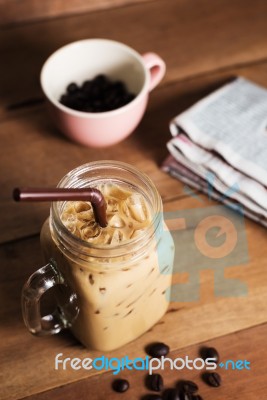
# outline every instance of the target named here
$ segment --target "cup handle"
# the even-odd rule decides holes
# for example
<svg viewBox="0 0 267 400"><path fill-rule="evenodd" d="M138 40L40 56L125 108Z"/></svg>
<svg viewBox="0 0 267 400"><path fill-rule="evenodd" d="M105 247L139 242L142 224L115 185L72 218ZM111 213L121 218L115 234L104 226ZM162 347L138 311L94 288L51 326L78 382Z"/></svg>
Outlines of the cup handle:
<svg viewBox="0 0 267 400"><path fill-rule="evenodd" d="M59 272L56 266L56 263L53 259L48 264L38 270L31 275L23 287L21 300L22 304L22 311L24 322L26 326L32 334L39 336L50 335L60 332L64 328L70 327L72 323L78 315L79 311L77 303L77 297L75 293L71 293L62 276ZM59 304L53 313L42 317L40 310L40 301L43 294L49 289L57 285L63 285L64 295L67 293L67 301L63 304Z"/></svg>
<svg viewBox="0 0 267 400"><path fill-rule="evenodd" d="M160 58L157 54L153 53L146 53L142 55L144 63L150 74L150 80L149 91L151 91L157 86L164 76L165 74L166 69L166 65L162 58Z"/></svg>

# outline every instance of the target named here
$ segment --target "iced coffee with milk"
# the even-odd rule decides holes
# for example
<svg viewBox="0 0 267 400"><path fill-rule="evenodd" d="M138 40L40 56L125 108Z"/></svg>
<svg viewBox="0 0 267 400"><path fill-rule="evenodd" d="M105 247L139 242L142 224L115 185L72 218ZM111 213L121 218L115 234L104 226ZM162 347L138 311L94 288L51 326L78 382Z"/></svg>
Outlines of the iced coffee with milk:
<svg viewBox="0 0 267 400"><path fill-rule="evenodd" d="M169 302L168 295L171 283L174 248L172 238L162 219L162 212L155 215L155 205L144 191L139 191L137 186L108 179L103 181L93 181L94 186L103 193L107 206L107 227L101 227L96 223L91 203L86 201L68 201L60 204L58 214L62 226L59 234L51 220L44 224L41 235L41 242L47 259L53 259L68 285L77 296L79 315L72 324L71 329L76 337L87 347L105 351L117 348L133 340L151 328L165 314ZM60 240L59 236L64 234L71 242ZM161 201L159 196L159 207Z"/></svg>

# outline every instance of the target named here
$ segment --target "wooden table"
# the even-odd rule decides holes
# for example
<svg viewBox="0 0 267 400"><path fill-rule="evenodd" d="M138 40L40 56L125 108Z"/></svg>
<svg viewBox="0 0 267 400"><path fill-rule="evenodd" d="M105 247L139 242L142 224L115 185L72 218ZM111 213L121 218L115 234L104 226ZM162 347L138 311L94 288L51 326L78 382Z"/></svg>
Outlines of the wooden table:
<svg viewBox="0 0 267 400"><path fill-rule="evenodd" d="M0 398L4 400L27 398L40 400L65 399L97 400L116 399L135 400L147 393L143 383L144 371L122 372L119 376L129 378L131 389L121 396L111 391L111 383L114 378L111 372L60 370L54 371L55 354L63 353L65 357L96 357L100 353L84 349L68 332L51 337L37 338L30 335L23 324L20 307L20 292L25 279L43 263L39 240L40 228L49 211L48 204L17 205L11 201L11 192L14 186L54 186L67 171L86 162L104 159L112 159L132 163L153 179L163 199L165 210L189 209L214 205L206 196L193 197L185 192L182 184L161 172L160 165L167 154L166 143L169 138L168 123L171 118L215 88L231 76L239 74L267 87L267 0L198 0L163 0L131 2L122 0L114 2L114 9L109 1L94 2L85 10L78 0L75 7L65 6L63 13L47 11L43 20L39 8L43 3L23 14L31 2L24 1L18 9L3 8L4 17L0 40L1 62L0 86L1 190L1 209L0 252L1 256L0 295L1 342L0 347ZM82 147L69 141L57 132L47 117L39 84L39 72L44 61L55 49L69 42L88 37L106 37L125 42L140 52L155 51L167 61L167 74L161 85L151 95L149 106L144 119L134 134L118 145L105 149L96 150ZM105 354L110 357L143 357L145 345L158 340L168 343L171 349L170 357L196 357L201 344L216 346L223 359L248 359L251 363L251 370L221 370L223 385L218 389L209 388L202 382L198 371L183 370L179 372L167 370L163 372L166 387L172 387L178 379L191 379L198 382L203 399L267 399L267 348L266 344L267 328L267 261L266 229L246 219L245 226L248 243L249 261L246 265L234 265L225 270L226 277L242 279L248 285L248 296L221 298L214 295L214 278L212 270L203 270L200 274L200 300L193 302L172 304L165 317L148 332L137 340L118 350ZM186 283L186 273L177 278Z"/></svg>

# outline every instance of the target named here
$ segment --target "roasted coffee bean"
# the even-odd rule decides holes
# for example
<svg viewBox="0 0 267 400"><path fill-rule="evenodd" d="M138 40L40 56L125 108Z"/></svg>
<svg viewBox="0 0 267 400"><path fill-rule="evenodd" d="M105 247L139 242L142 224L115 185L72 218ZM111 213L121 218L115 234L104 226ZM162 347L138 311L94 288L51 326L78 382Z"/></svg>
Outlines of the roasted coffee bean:
<svg viewBox="0 0 267 400"><path fill-rule="evenodd" d="M82 91L86 93L90 92L92 86L92 82L91 80L88 80L84 81L84 82L81 87L81 90L84 90Z"/></svg>
<svg viewBox="0 0 267 400"><path fill-rule="evenodd" d="M163 400L181 400L181 398L177 390L175 389L168 389L166 390L165 390L162 397L163 397Z"/></svg>
<svg viewBox="0 0 267 400"><path fill-rule="evenodd" d="M198 391L198 386L195 382L187 380L188 381L182 381L182 390L187 393L194 393Z"/></svg>
<svg viewBox="0 0 267 400"><path fill-rule="evenodd" d="M100 74L96 76L93 80L98 86L101 90L105 90L105 89L112 84L110 82L104 74Z"/></svg>
<svg viewBox="0 0 267 400"><path fill-rule="evenodd" d="M126 104L127 104L132 101L135 97L133 94L126 94L124 98L125 105Z"/></svg>
<svg viewBox="0 0 267 400"><path fill-rule="evenodd" d="M155 358L159 358L163 356L166 356L169 352L169 346L161 342L159 342L148 346L146 349L148 354L153 357Z"/></svg>
<svg viewBox="0 0 267 400"><path fill-rule="evenodd" d="M192 395L191 400L203 400L203 398L198 394L194 395Z"/></svg>
<svg viewBox="0 0 267 400"><path fill-rule="evenodd" d="M158 394L149 394L144 396L143 395L142 400L162 400L162 397Z"/></svg>
<svg viewBox="0 0 267 400"><path fill-rule="evenodd" d="M200 351L201 358L202 357L205 361L208 358L213 358L216 364L217 363L219 362L219 354L217 350L215 348L211 347L203 347Z"/></svg>
<svg viewBox="0 0 267 400"><path fill-rule="evenodd" d="M64 103L68 101L68 96L66 95L62 95L60 98L60 102L64 104Z"/></svg>
<svg viewBox="0 0 267 400"><path fill-rule="evenodd" d="M94 101L99 99L101 95L101 89L97 84L96 82L92 82L92 86L90 92L90 96Z"/></svg>
<svg viewBox="0 0 267 400"><path fill-rule="evenodd" d="M123 379L117 379L113 381L112 386L113 390L117 392L122 393L128 390L129 388L129 382L127 380Z"/></svg>
<svg viewBox="0 0 267 400"><path fill-rule="evenodd" d="M180 397L178 397L182 400L192 400L193 396L193 394L184 392L182 391L180 391L179 394Z"/></svg>
<svg viewBox="0 0 267 400"><path fill-rule="evenodd" d="M94 79L85 81L80 88L76 83L72 83L67 86L67 92L60 97L60 102L64 105L75 110L87 112L102 112L114 110L127 104L135 98L135 94L129 93L124 83L120 81L112 82L104 75L102 74L95 77Z"/></svg>
<svg viewBox="0 0 267 400"><path fill-rule="evenodd" d="M163 389L164 384L163 383L163 379L161 375L159 374L150 374L152 375L148 375L146 381L146 385L148 389L159 392Z"/></svg>
<svg viewBox="0 0 267 400"><path fill-rule="evenodd" d="M210 373L204 373L203 376L203 380L209 385L213 387L219 387L221 384L221 377L218 373L214 372Z"/></svg>
<svg viewBox="0 0 267 400"><path fill-rule="evenodd" d="M76 83L70 83L67 87L67 92L70 94L75 93L78 89L78 87Z"/></svg>
<svg viewBox="0 0 267 400"><path fill-rule="evenodd" d="M112 87L113 91L117 94L119 95L123 94L122 95L126 92L126 90L125 86L123 82L118 81L114 83L113 82Z"/></svg>

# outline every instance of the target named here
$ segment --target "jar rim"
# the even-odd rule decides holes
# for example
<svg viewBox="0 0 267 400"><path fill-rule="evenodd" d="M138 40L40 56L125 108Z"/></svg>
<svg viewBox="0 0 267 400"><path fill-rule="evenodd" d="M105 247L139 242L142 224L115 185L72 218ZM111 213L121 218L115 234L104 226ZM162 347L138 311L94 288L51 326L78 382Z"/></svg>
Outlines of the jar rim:
<svg viewBox="0 0 267 400"><path fill-rule="evenodd" d="M121 256L121 252L123 249L123 254L127 253L127 250L132 252L136 247L143 247L147 241L144 241L145 236L149 241L151 235L153 235L162 219L162 201L156 187L151 179L145 174L130 164L119 161L109 160L101 160L84 164L75 168L67 173L60 181L56 187L77 187L77 185L81 185L83 181L78 177L85 173L92 173L92 177L98 177L95 180L107 179L107 177L99 175L94 176L94 173L108 168L109 171L113 170L119 172L123 171L136 178L146 187L149 192L150 202L152 197L153 203L152 205L153 209L151 221L147 228L145 229L144 234L136 238L112 246L109 244L96 244L85 241L70 232L63 223L60 217L59 202L52 202L50 212L52 227L58 237L59 236L64 247L66 247L67 242L73 248L80 248L79 253L81 252L81 246L83 250L82 253L87 254L88 251L93 250L98 252L105 251L109 251L113 254L108 256L111 258ZM130 184L130 177L129 181L121 180L121 182ZM119 178L115 180L119 183ZM111 177L109 181L113 181ZM146 236L150 233L148 237Z"/></svg>

